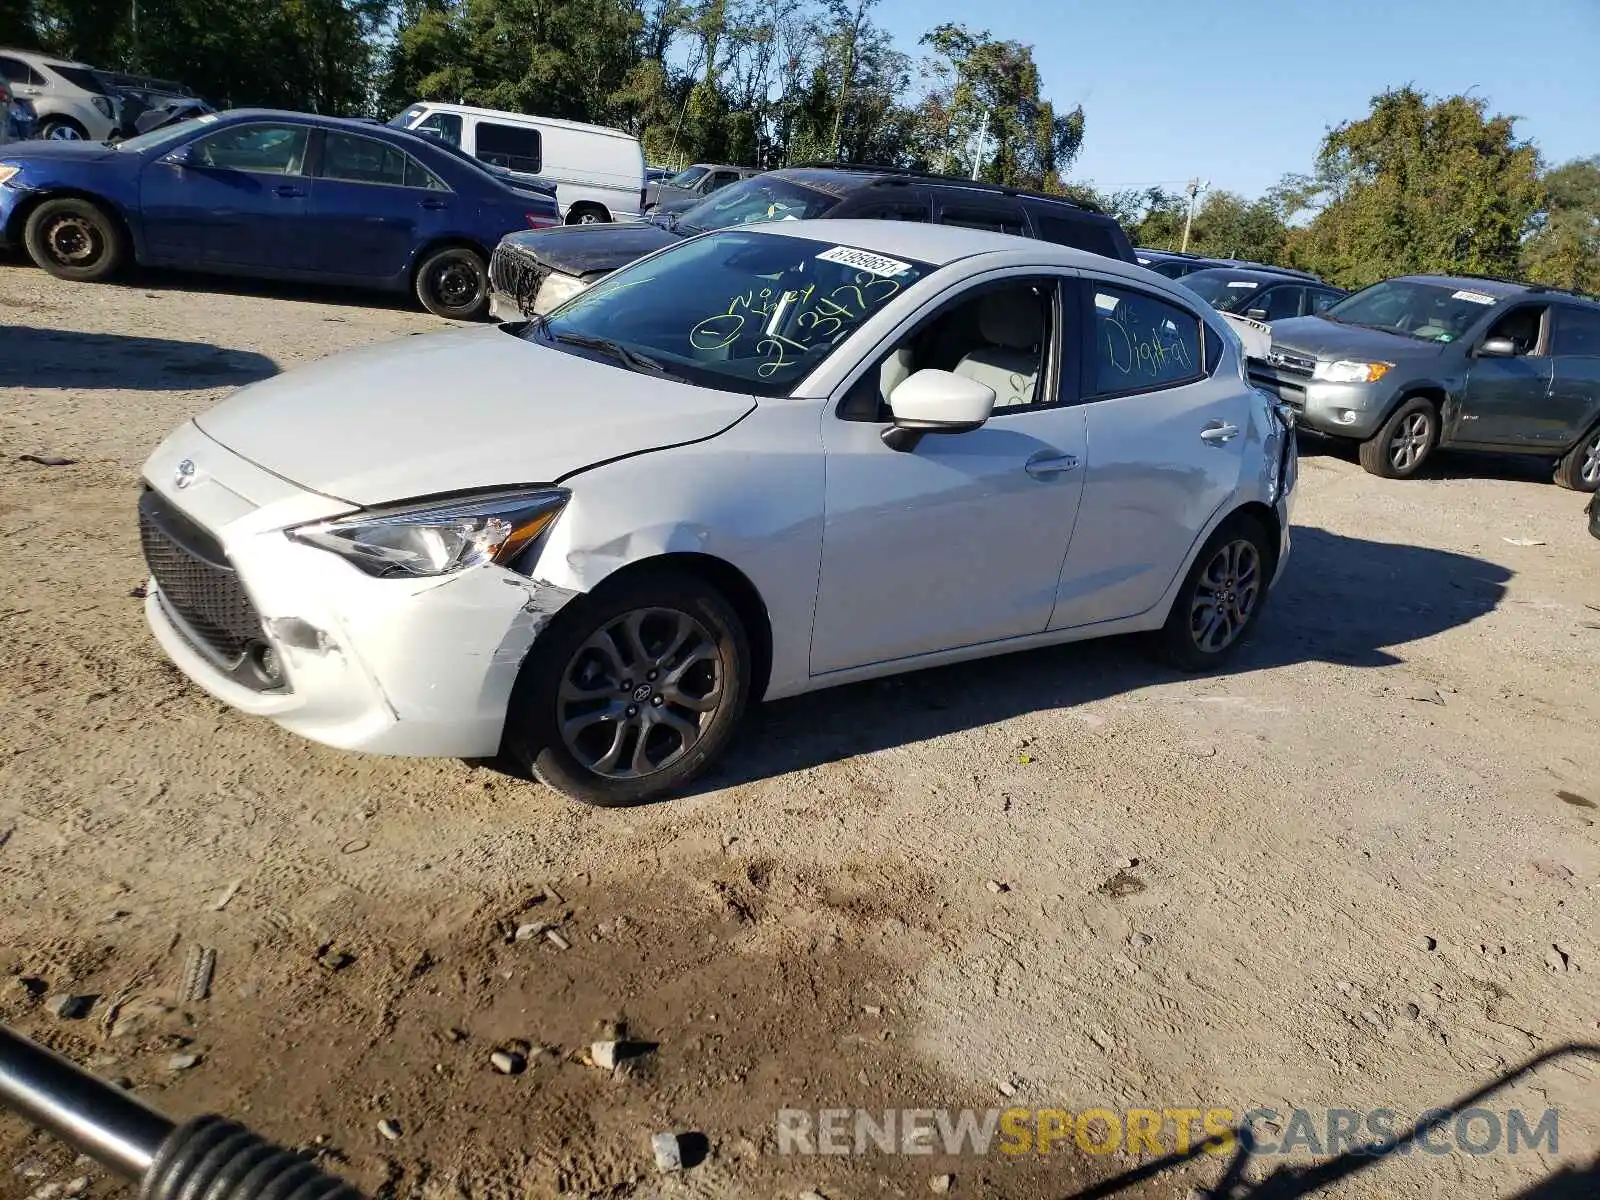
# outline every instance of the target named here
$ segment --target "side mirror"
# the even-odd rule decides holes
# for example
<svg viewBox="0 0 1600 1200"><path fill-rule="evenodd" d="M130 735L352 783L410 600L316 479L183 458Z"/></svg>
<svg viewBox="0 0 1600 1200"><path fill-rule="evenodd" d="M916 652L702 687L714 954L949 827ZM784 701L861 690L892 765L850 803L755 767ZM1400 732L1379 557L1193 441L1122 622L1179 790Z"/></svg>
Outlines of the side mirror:
<svg viewBox="0 0 1600 1200"><path fill-rule="evenodd" d="M974 380L942 370L924 369L914 373L897 385L888 399L894 423L883 431L882 440L891 449L902 452L912 451L925 434L964 434L979 428L990 418L997 396L992 389Z"/></svg>
<svg viewBox="0 0 1600 1200"><path fill-rule="evenodd" d="M1250 319L1265 321L1268 317L1268 310L1261 308L1252 308L1247 310L1244 315Z"/></svg>
<svg viewBox="0 0 1600 1200"><path fill-rule="evenodd" d="M1516 344L1512 339L1503 337L1493 337L1485 340L1478 349L1478 355L1486 357L1511 357L1516 356L1517 352Z"/></svg>
<svg viewBox="0 0 1600 1200"><path fill-rule="evenodd" d="M184 168L196 165L197 161L194 151L193 142L179 147L164 156L161 161L166 164Z"/></svg>

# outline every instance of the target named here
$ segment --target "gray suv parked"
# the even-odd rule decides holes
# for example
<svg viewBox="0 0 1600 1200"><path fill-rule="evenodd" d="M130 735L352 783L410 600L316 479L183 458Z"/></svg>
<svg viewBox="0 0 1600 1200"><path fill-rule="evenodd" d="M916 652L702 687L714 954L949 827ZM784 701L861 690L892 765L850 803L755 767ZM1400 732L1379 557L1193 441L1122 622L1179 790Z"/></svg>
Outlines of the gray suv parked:
<svg viewBox="0 0 1600 1200"><path fill-rule="evenodd" d="M1568 488L1594 492L1600 485L1600 299L1557 289L1477 277L1408 276L1384 281L1350 296L1317 315L1274 322L1269 356L1250 364L1252 380L1296 409L1304 429L1361 442L1359 458L1365 470L1390 478L1412 477L1439 447L1546 455L1556 459L1555 481Z"/></svg>

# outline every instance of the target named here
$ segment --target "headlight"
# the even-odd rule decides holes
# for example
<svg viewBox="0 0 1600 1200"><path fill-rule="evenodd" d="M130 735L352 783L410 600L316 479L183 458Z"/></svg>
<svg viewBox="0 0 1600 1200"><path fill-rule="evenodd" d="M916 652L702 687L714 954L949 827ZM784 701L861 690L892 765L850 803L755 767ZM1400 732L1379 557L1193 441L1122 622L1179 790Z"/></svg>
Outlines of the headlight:
<svg viewBox="0 0 1600 1200"><path fill-rule="evenodd" d="M372 576L438 576L478 565L507 563L551 525L563 509L570 494L566 489L553 488L501 493L467 499L372 511L288 530L291 539L334 552Z"/></svg>
<svg viewBox="0 0 1600 1200"><path fill-rule="evenodd" d="M1380 381L1393 367L1394 363L1359 360L1341 360L1332 362L1317 361L1313 370L1313 379L1335 383L1370 383Z"/></svg>
<svg viewBox="0 0 1600 1200"><path fill-rule="evenodd" d="M588 285L577 278L563 273L552 271L541 285L536 295L534 309L540 313L548 313L557 306L586 289Z"/></svg>
<svg viewBox="0 0 1600 1200"><path fill-rule="evenodd" d="M0 164L0 184L4 184L20 173L21 168L14 165Z"/></svg>
<svg viewBox="0 0 1600 1200"><path fill-rule="evenodd" d="M111 99L103 95L96 95L90 98L93 105L103 116L109 119L114 119L114 111Z"/></svg>

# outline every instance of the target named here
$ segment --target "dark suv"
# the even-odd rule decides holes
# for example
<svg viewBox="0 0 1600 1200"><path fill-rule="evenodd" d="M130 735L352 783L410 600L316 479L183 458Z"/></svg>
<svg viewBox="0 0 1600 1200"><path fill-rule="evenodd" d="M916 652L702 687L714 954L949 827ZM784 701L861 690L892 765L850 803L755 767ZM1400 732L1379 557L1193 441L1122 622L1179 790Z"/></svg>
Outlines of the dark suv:
<svg viewBox="0 0 1600 1200"><path fill-rule="evenodd" d="M1114 218L1093 207L1062 197L949 178L888 169L838 164L816 164L770 171L724 187L692 207L641 222L577 226L507 235L495 250L490 268L493 314L501 320L515 320L549 310L612 271L680 239L712 230L760 221L827 218L876 219L950 224L1042 239L1133 263L1132 245Z"/></svg>
<svg viewBox="0 0 1600 1200"><path fill-rule="evenodd" d="M1369 472L1391 478L1411 477L1438 447L1535 454L1556 458L1555 482L1583 492L1600 488L1600 298L1507 280L1419 275L1385 280L1348 297L1319 314L1273 323L1271 348L1265 361L1250 360L1251 379L1297 409L1303 428L1360 442L1360 462Z"/></svg>
<svg viewBox="0 0 1600 1200"><path fill-rule="evenodd" d="M1266 266L1220 266L1206 268L1183 275L1177 280L1220 311L1233 313L1269 323L1322 311L1348 294L1345 290L1333 287L1310 273Z"/></svg>

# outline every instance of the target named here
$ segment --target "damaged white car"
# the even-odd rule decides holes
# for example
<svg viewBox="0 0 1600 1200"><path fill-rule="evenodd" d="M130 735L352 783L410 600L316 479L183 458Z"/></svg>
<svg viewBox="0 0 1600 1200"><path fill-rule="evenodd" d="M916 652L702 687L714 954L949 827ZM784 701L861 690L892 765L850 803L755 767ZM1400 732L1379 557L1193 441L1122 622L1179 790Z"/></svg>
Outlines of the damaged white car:
<svg viewBox="0 0 1600 1200"><path fill-rule="evenodd" d="M337 356L242 390L173 433L148 460L140 512L150 626L173 662L216 697L327 745L372 752L481 758L509 751L549 784L592 804L631 804L683 787L724 749L749 703L926 666L1109 634L1145 631L1182 668L1218 663L1254 623L1287 555L1295 459L1293 428L1245 377L1239 340L1197 297L1143 269L1054 245L954 227L835 220L776 224L709 233L632 264L535 322L419 337Z"/></svg>

